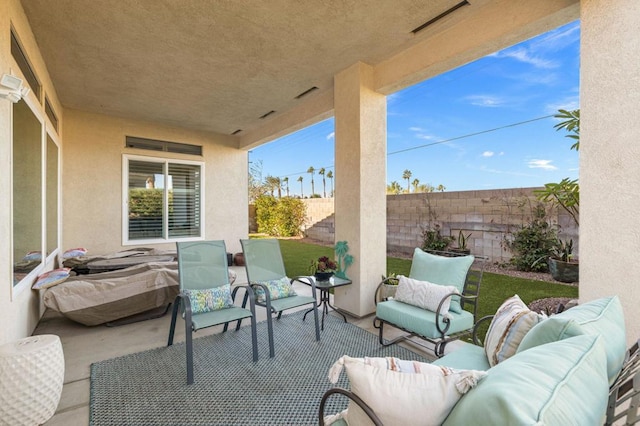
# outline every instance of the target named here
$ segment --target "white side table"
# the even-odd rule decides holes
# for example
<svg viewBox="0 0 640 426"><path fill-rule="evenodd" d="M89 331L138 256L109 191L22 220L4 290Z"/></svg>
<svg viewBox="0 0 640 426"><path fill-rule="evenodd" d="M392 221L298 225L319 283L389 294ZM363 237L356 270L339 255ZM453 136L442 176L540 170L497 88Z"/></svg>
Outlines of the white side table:
<svg viewBox="0 0 640 426"><path fill-rule="evenodd" d="M0 425L39 425L50 419L55 412L60 399L64 380L64 371L65 367L63 351L59 337L55 335L36 335L0 346Z"/></svg>

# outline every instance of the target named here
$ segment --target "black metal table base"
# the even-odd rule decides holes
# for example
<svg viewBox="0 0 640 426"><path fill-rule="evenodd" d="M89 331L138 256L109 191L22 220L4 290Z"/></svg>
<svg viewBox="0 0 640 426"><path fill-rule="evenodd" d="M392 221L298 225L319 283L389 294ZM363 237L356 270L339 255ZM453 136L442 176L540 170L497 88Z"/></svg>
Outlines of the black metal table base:
<svg viewBox="0 0 640 426"><path fill-rule="evenodd" d="M337 313L343 317L345 323L347 323L346 316L340 312L331 304L329 299L330 293L328 289L326 290L320 289L320 300L316 308L321 308L322 313L321 324L321 330L324 330L324 321L325 315L328 315L330 308ZM305 312L303 318L303 322L306 318L307 314L313 311L313 307Z"/></svg>

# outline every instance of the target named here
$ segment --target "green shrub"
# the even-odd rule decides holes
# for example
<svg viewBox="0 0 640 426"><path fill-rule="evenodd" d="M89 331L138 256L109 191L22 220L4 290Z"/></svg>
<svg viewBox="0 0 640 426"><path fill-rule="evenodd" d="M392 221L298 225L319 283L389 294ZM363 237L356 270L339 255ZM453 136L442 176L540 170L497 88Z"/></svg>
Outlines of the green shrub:
<svg viewBox="0 0 640 426"><path fill-rule="evenodd" d="M302 226L306 217L306 205L299 199L289 197L279 198L279 199L272 196L265 195L257 198L255 203L256 209L256 219L258 227L258 232L268 234L272 236L290 237L300 235Z"/></svg>
<svg viewBox="0 0 640 426"><path fill-rule="evenodd" d="M510 261L518 270L530 272L547 272L548 268L546 260L554 251L558 242L556 228L549 223L546 217L546 212L544 206L538 205L533 210L533 217L530 223L527 224L517 231L513 233L510 240L506 241L508 248L512 251L513 255Z"/></svg>
<svg viewBox="0 0 640 426"><path fill-rule="evenodd" d="M446 250L453 239L451 237L443 236L441 233L440 225L436 224L431 227L424 229L422 234L423 240L422 249L427 252L432 251L442 251Z"/></svg>

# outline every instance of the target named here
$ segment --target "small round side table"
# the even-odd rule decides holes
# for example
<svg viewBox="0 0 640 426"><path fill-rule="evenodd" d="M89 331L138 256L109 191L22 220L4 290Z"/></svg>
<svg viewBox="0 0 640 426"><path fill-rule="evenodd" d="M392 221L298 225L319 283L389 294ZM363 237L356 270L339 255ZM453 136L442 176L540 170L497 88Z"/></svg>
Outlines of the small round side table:
<svg viewBox="0 0 640 426"><path fill-rule="evenodd" d="M60 399L64 380L64 371L65 367L63 351L59 337L55 335L36 335L5 344L0 346L0 425L39 425L50 419L54 414Z"/></svg>

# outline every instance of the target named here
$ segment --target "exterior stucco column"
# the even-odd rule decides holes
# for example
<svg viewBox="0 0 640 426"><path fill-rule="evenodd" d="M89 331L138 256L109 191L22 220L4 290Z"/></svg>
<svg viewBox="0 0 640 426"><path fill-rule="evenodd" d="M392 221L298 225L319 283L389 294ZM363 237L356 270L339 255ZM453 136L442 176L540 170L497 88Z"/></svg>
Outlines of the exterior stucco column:
<svg viewBox="0 0 640 426"><path fill-rule="evenodd" d="M364 316L374 311L373 294L382 274L386 272L386 97L374 91L374 74L371 65L356 63L335 76L334 92L335 130L335 184L335 241L348 241L350 254L354 256L354 262L346 272L352 281L352 285L335 289L335 306L358 316Z"/></svg>
<svg viewBox="0 0 640 426"><path fill-rule="evenodd" d="M640 274L637 252L640 245L640 233L638 229L640 168L640 125L637 118L640 101L640 76L637 57L640 50L640 39L637 34L640 23L640 3L636 0L618 0L614 2L581 0L581 124L580 169L581 201L580 210L580 300L587 301L604 296L619 295L625 314L627 340L630 345L640 336L640 311L637 307L640 300L640 286L637 278Z"/></svg>

